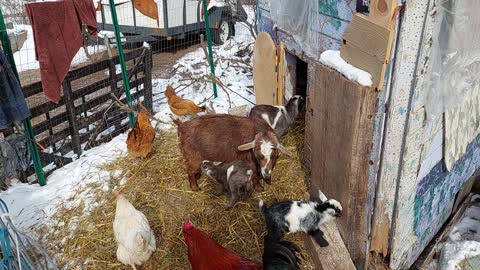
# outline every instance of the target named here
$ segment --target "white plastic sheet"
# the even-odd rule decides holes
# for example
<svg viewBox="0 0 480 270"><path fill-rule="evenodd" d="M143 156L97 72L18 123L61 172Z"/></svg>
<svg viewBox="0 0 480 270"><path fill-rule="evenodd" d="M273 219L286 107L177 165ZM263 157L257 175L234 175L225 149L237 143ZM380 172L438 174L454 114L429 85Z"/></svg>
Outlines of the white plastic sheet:
<svg viewBox="0 0 480 270"><path fill-rule="evenodd" d="M440 115L447 110L452 109L461 104L464 99L473 88L480 83L480 17L478 13L480 9L480 1L476 0L437 0L435 20L435 25L432 48L428 87L424 102L426 107L427 115L431 117Z"/></svg>
<svg viewBox="0 0 480 270"><path fill-rule="evenodd" d="M310 46L319 45L311 39L315 37L311 31L311 27L313 24L313 12L318 11L318 1L314 0L276 0L270 2L270 13L273 20L280 29L285 31L292 35L295 41L305 49L310 52L316 51Z"/></svg>

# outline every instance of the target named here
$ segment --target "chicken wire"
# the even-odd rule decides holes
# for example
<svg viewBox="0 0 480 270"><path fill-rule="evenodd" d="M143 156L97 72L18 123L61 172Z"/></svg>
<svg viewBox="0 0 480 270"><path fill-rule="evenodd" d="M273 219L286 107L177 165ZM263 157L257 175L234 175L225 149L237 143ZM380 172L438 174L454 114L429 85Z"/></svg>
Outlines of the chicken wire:
<svg viewBox="0 0 480 270"><path fill-rule="evenodd" d="M128 129L128 119L127 112L119 108L111 94L125 102L125 97L115 44L105 45L98 38L89 37L89 42L76 54L71 63L69 72L61 87L62 98L57 105L44 96L42 88L39 63L36 59L32 27L28 19L22 14L14 14L6 17L7 30L14 52L14 58L25 98L32 115L31 120L35 137L35 142L40 152L43 167L45 172L51 172L56 168L61 167L75 159L84 151L92 147L109 140ZM151 59L150 48L142 48L149 53L135 53L136 57L127 60L127 67L131 69L138 68L130 76L131 92L134 97L134 106L144 100L144 93L151 91L151 86L145 91L145 86L148 78L149 86L151 81ZM3 130L3 136L6 137L13 132L24 134L24 130L19 127ZM28 181L36 181L31 166L28 173L33 176ZM150 60L150 70L146 71L146 60ZM98 37L110 34L101 32ZM26 182L24 177L16 177ZM132 49L125 54L132 53ZM65 93L70 93L68 98Z"/></svg>
<svg viewBox="0 0 480 270"><path fill-rule="evenodd" d="M211 24L212 55L216 76L212 76L207 52L209 43L206 36L202 0L173 1L175 0L145 1L114 0L122 38L122 46L126 55L136 50L147 48L151 53L150 59L151 73L149 84L152 90L152 113L160 120L169 121L167 100L164 94L167 85L172 85L179 96L191 96L198 105L209 105L215 110L213 103L228 103L230 107L235 107L238 100L247 100L251 102L253 94L251 57L256 35L256 0L250 0L214 0L206 1ZM44 171L50 172L74 160L84 151L98 144L109 140L120 133L125 131L129 121L124 110L119 110L114 99L105 99L104 95L111 94L112 84L116 84L117 90L122 90L121 69L118 60L114 68L97 65L100 62L117 57L117 46L112 28L105 27L104 23L111 22L109 0L94 1L99 29L98 37L84 35L85 42L73 59L70 66L70 72L82 69L86 75L62 85L62 99L57 107L46 98L42 90L39 62L36 58L32 27L23 7L25 2L17 1L23 9L11 9L6 18L10 40L15 51L14 58L26 100L32 114L31 119L35 136L35 142L40 152ZM72 131L69 102L65 98L65 86L71 87L77 129ZM148 11L135 9L132 3L139 3L156 9L158 20L149 20ZM145 88L144 83L132 87L131 94L135 96L134 105L144 101L143 96L135 94ZM174 28L174 32L160 34L164 15L168 17L169 30ZM101 85L99 90L84 95L76 93L94 84ZM146 72L136 72L129 75L130 83L143 79ZM142 60L135 59L126 62L127 70L142 64ZM114 94L126 104L125 94L121 91ZM215 80L219 98L214 98L212 84ZM102 118L94 122L87 120L103 112ZM119 77L114 81L109 75L114 72ZM3 132L5 138L14 130L10 129ZM22 128L14 128L15 132L23 134ZM187 5L197 9L188 10ZM35 176L28 180L35 181ZM33 174L32 167L29 174Z"/></svg>

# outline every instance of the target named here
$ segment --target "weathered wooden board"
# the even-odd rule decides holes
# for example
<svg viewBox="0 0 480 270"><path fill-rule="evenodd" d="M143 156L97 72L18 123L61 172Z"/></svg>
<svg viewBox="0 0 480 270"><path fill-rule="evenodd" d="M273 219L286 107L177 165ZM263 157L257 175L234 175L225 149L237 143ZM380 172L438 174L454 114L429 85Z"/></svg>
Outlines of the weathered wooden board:
<svg viewBox="0 0 480 270"><path fill-rule="evenodd" d="M275 69L276 69L276 47L269 34L262 32L257 36L253 56L253 73L254 87L256 98L256 103L261 104L272 105L276 104L276 91L277 77Z"/></svg>
<svg viewBox="0 0 480 270"><path fill-rule="evenodd" d="M285 47L283 41L279 43L277 57L278 55L278 62L277 83L277 99L276 104L279 105L283 105L284 101L285 91Z"/></svg>
<svg viewBox="0 0 480 270"><path fill-rule="evenodd" d="M365 269L367 261L367 252L368 230L366 204L367 203L369 162L373 132L373 117L375 110L377 93L374 88L361 86L347 79L341 74L322 65L317 65L315 72L316 88L310 90L308 115L309 114L306 130L311 134L305 134L310 141L312 194L320 189L330 198L334 198L340 201L344 209L343 215L337 224L341 235L357 269Z"/></svg>
<svg viewBox="0 0 480 270"><path fill-rule="evenodd" d="M320 247L313 238L305 234L302 235L302 236L307 248L314 256L312 256L315 266L319 270L354 270L356 269L350 257L350 255L340 235L335 222L324 224L320 227L324 234L324 239L330 244L326 247Z"/></svg>

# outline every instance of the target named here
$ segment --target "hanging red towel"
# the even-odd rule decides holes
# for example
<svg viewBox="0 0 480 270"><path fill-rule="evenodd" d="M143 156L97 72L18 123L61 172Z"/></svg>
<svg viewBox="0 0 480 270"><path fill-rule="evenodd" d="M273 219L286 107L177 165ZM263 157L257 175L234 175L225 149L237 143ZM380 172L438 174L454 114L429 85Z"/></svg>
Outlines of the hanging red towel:
<svg viewBox="0 0 480 270"><path fill-rule="evenodd" d="M96 23L95 12L93 1L89 0L63 0L65 1L29 3L25 5L32 27L36 53L36 57L40 64L40 70L43 90L45 95L53 102L58 103L61 98L61 85L69 70L71 62L83 44L82 29L82 24L87 25L90 33L96 36Z"/></svg>

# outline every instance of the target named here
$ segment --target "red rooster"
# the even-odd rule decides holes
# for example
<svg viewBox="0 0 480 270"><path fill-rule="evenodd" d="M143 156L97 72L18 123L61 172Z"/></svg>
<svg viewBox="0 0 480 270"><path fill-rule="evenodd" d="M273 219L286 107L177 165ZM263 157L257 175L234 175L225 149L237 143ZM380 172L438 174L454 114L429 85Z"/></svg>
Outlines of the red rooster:
<svg viewBox="0 0 480 270"><path fill-rule="evenodd" d="M238 255L235 253L225 248L212 239L205 233L193 227L193 225L189 222L183 225L183 230L184 240L188 248L188 258L192 267L192 270L262 270L262 266L261 264Z"/></svg>

